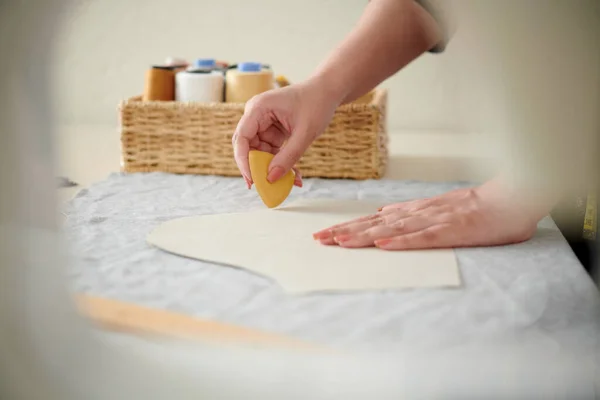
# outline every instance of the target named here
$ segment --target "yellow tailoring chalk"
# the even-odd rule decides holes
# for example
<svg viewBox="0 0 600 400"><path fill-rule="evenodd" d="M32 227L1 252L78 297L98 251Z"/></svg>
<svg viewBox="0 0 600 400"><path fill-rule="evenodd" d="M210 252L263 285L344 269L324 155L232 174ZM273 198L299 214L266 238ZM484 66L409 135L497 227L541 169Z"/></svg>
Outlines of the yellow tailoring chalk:
<svg viewBox="0 0 600 400"><path fill-rule="evenodd" d="M274 183L270 183L267 179L269 166L274 155L270 153L256 150L249 151L249 161L251 176L257 191L263 202L267 207L272 208L276 207L280 204L287 198L291 191L294 183L295 177L294 173L290 171Z"/></svg>

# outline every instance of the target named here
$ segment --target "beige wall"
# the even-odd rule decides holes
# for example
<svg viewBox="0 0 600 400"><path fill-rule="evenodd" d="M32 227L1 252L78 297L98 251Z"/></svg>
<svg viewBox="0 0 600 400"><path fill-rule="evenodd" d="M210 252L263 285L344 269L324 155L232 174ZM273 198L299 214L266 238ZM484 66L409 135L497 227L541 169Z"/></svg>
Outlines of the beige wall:
<svg viewBox="0 0 600 400"><path fill-rule="evenodd" d="M170 2L154 0L136 1L108 0L78 0L67 17L57 45L57 62L54 70L59 97L56 106L61 122L71 124L117 124L116 106L120 99L141 93L143 86L143 73L150 63L158 63L170 55L189 58L212 57L234 61L245 60L259 60L271 64L277 73L286 75L292 81L303 80L354 25L366 4L367 0L319 0L285 1L279 0L229 1L181 0ZM453 98L456 90L456 81L447 65L456 55L452 45L444 55L426 55L383 84L390 89L389 108L389 130L428 131L443 132L457 130Z"/></svg>
<svg viewBox="0 0 600 400"><path fill-rule="evenodd" d="M543 19L539 2L464 0L452 0L459 23L457 31L445 53L424 55L382 85L390 90L388 117L389 132L405 134L394 145L399 152L414 154L414 149L425 149L428 156L449 156L449 146L474 156L491 157L512 168L515 175L527 175L532 182L558 175L579 175L591 159L591 137L596 131L595 111L598 107L599 52L597 45L597 1L566 2L559 0L544 0ZM277 0L229 1L180 0L167 5L167 1L74 0L57 43L57 57L53 70L57 92L56 110L61 124L117 126L117 104L121 99L142 93L144 71L150 64L162 62L169 55L189 58L212 57L233 61L256 60L271 64L277 73L286 75L291 81L298 81L308 76L315 67L355 24L368 0L313 0L291 1Z"/></svg>

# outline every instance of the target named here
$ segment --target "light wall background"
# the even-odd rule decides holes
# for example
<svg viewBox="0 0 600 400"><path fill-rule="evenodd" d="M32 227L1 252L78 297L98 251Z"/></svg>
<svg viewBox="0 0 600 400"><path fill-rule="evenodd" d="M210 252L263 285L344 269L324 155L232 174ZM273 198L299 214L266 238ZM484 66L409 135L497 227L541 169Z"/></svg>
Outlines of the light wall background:
<svg viewBox="0 0 600 400"><path fill-rule="evenodd" d="M515 176L525 175L532 183L586 168L577 166L594 159L589 153L596 124L598 68L597 33L598 2L545 1L542 15L538 1L440 0L451 4L457 18L457 31L443 54L425 54L381 85L389 90L387 119L389 132L392 136L392 152L406 161L406 156L422 156L442 160L433 169L437 173L450 169L448 158L479 157L482 162L468 164L469 174L487 166L509 166ZM283 74L293 82L305 79L354 26L369 0L226 0L222 1L180 0L173 2L153 0L70 0L71 8L64 18L63 28L56 42L56 57L51 69L56 92L55 113L59 124L78 127L103 126L116 135L118 123L117 105L121 100L142 93L146 68L171 56L187 58L210 57L234 62L258 61L270 64L277 74ZM417 163L408 178L416 178L428 164ZM84 135L88 128L73 130ZM404 163L398 170L410 170Z"/></svg>
<svg viewBox="0 0 600 400"><path fill-rule="evenodd" d="M356 23L368 0L319 0L285 1L281 0L225 1L181 0L171 2L152 0L139 1L107 0L75 0L66 18L57 45L56 65L52 65L57 91L56 112L60 123L71 125L117 125L117 107L119 100L142 93L145 70L153 63L161 63L168 55L191 59L208 57L237 62L247 60L269 63L277 74L283 74L294 83L306 78L317 65L344 37ZM381 85L389 89L389 104L388 124L390 132L434 132L438 134L464 133L460 127L455 100L458 81L449 66L456 57L456 46L450 45L444 54L426 54ZM453 40L460 41L460 30Z"/></svg>

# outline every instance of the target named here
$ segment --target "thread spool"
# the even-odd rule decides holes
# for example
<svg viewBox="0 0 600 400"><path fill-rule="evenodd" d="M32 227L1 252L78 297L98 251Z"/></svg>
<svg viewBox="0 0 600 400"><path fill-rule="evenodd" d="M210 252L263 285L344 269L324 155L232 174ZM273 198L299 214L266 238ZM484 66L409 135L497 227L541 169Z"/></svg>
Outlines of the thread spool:
<svg viewBox="0 0 600 400"><path fill-rule="evenodd" d="M245 103L256 95L274 89L274 80L272 70L263 68L261 64L257 63L239 63L235 69L229 69L226 73L226 91L225 98L226 102L235 103Z"/></svg>
<svg viewBox="0 0 600 400"><path fill-rule="evenodd" d="M217 102L223 102L224 75L218 71L196 70L180 71L176 75L176 100L184 102L200 102L204 103Z"/></svg>
<svg viewBox="0 0 600 400"><path fill-rule="evenodd" d="M155 66L146 71L144 92L142 97L144 101L173 101L175 97L175 72L173 67L161 66Z"/></svg>

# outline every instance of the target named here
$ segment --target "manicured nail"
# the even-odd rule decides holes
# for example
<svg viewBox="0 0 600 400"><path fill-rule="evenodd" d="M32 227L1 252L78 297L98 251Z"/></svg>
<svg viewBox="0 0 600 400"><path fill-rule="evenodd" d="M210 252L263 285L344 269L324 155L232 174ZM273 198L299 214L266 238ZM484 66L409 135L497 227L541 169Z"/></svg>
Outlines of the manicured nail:
<svg viewBox="0 0 600 400"><path fill-rule="evenodd" d="M316 240L319 240L328 238L331 234L331 232L327 230L323 231L317 232L313 234L313 238Z"/></svg>
<svg viewBox="0 0 600 400"><path fill-rule="evenodd" d="M349 235L339 235L341 236L336 236L332 239L337 243L342 243L347 241L351 239L351 236Z"/></svg>
<svg viewBox="0 0 600 400"><path fill-rule="evenodd" d="M267 179L270 183L274 183L275 182L282 177L284 173L284 169L283 168L279 166L275 166L270 170L268 174Z"/></svg>

